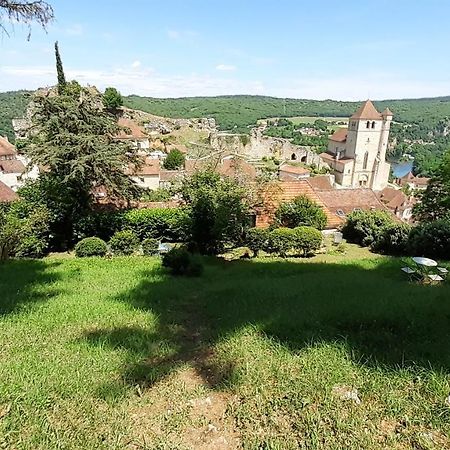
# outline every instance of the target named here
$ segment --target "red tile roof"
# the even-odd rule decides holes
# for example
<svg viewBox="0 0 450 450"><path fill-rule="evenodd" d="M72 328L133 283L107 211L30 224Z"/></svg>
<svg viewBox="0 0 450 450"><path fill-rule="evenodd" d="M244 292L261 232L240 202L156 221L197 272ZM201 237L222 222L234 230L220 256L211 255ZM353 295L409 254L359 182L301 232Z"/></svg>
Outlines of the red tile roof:
<svg viewBox="0 0 450 450"><path fill-rule="evenodd" d="M376 109L373 104L370 100L367 100L351 117L351 119L357 119L382 120L382 116Z"/></svg>
<svg viewBox="0 0 450 450"><path fill-rule="evenodd" d="M244 176L252 179L256 178L256 171L255 167L244 160L240 158L233 158L229 159L224 159L217 169L220 174L229 177Z"/></svg>
<svg viewBox="0 0 450 450"><path fill-rule="evenodd" d="M299 166L295 166L288 164L283 164L279 169L280 172L286 172L291 174L302 175L310 174L310 170L305 168L306 167Z"/></svg>
<svg viewBox="0 0 450 450"><path fill-rule="evenodd" d="M331 183L331 180L329 175L321 175L319 176L315 176L308 178L308 182L314 190L329 190L333 189L333 187Z"/></svg>
<svg viewBox="0 0 450 450"><path fill-rule="evenodd" d="M136 168L132 165L125 171L129 175L134 175L138 176L143 175L145 176L158 175L160 174L160 163L158 159L145 158L143 161L141 166Z"/></svg>
<svg viewBox="0 0 450 450"><path fill-rule="evenodd" d="M384 117L389 116L393 116L393 114L391 110L387 107L382 113L383 118Z"/></svg>
<svg viewBox="0 0 450 450"><path fill-rule="evenodd" d="M348 131L348 130L344 128L339 128L341 129L336 130L332 136L329 139L335 142L346 142Z"/></svg>
<svg viewBox="0 0 450 450"><path fill-rule="evenodd" d="M22 174L26 169L25 165L19 160L15 159L10 159L6 160L0 160L0 172L7 173L17 173Z"/></svg>
<svg viewBox="0 0 450 450"><path fill-rule="evenodd" d="M8 202L16 200L18 197L16 193L10 188L7 185L0 181L0 202Z"/></svg>
<svg viewBox="0 0 450 450"><path fill-rule="evenodd" d="M4 137L0 136L0 156L7 156L16 155L17 153L15 147L8 141L7 137Z"/></svg>

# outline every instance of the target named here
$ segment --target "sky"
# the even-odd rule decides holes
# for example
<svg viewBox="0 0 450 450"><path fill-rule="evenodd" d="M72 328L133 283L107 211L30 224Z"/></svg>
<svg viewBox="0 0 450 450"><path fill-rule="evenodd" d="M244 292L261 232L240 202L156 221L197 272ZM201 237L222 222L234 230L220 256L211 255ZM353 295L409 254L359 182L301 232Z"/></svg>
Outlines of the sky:
<svg viewBox="0 0 450 450"><path fill-rule="evenodd" d="M84 84L96 85L100 90L110 86L116 87L125 95L133 94L156 97L172 97L246 94L296 98L348 100L410 98L450 95L450 59L449 54L450 32L450 1L446 0L357 0L225 0L126 0L46 0L53 6L56 18L46 32L34 25L29 42L27 28L20 25L6 24L9 34L0 34L0 92L21 89L31 89L56 84L53 42L58 41L67 79L75 79Z"/></svg>

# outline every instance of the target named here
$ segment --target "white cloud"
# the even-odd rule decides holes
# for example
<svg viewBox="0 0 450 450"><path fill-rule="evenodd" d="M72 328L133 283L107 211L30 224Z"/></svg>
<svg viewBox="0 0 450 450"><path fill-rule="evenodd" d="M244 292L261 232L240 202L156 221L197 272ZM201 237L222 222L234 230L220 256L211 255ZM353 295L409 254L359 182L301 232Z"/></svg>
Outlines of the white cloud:
<svg viewBox="0 0 450 450"><path fill-rule="evenodd" d="M225 64L220 64L215 67L217 71L236 71L237 67L233 65Z"/></svg>
<svg viewBox="0 0 450 450"><path fill-rule="evenodd" d="M180 32L176 30L167 30L167 34L170 39L176 40L180 38Z"/></svg>
<svg viewBox="0 0 450 450"><path fill-rule="evenodd" d="M84 29L82 25L80 24L74 24L65 29L65 33L70 36L79 36L83 34L84 33Z"/></svg>
<svg viewBox="0 0 450 450"><path fill-rule="evenodd" d="M137 60L135 60L131 65L132 68L139 68L141 65L141 61Z"/></svg>

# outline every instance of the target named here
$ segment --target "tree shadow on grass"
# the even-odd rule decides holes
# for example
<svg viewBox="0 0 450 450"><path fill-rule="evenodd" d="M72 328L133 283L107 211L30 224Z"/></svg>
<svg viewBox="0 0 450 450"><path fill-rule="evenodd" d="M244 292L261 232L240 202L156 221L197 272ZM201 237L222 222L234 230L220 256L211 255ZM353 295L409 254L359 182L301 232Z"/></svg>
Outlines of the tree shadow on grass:
<svg viewBox="0 0 450 450"><path fill-rule="evenodd" d="M40 302L45 301L57 294L56 290L48 286L60 277L55 273L50 270L61 263L57 261L48 262L48 261L25 259L19 260L14 260L0 261L0 316L12 313Z"/></svg>
<svg viewBox="0 0 450 450"><path fill-rule="evenodd" d="M118 296L115 300L129 302L135 307L153 312L158 318L157 328L149 330L127 328L100 330L85 336L92 344L106 343L112 347L125 348L130 355L129 362L123 370L123 379L129 384L152 385L186 363L190 363L212 388L227 380L233 369L234 361L230 361L227 369L215 367L210 357L216 343L247 326L251 325L295 352L310 345L326 342L344 342L356 363L372 367L384 367L389 370L404 368L425 368L450 372L450 286L448 282L440 286L425 286L409 283L400 270L400 260L381 258L357 263L328 264L324 263L265 260L231 262L209 261L202 278L160 277L158 283L150 272L144 273L138 286ZM162 357L153 349L163 342L169 344L173 350Z"/></svg>

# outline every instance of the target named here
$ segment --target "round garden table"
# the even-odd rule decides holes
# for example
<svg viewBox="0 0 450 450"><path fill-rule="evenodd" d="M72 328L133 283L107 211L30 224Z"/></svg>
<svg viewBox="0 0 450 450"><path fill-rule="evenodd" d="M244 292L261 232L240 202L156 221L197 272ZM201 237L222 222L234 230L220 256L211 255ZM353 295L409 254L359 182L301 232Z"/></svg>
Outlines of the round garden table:
<svg viewBox="0 0 450 450"><path fill-rule="evenodd" d="M412 260L418 265L428 267L435 267L439 264L437 262L429 258L421 257L413 257Z"/></svg>

